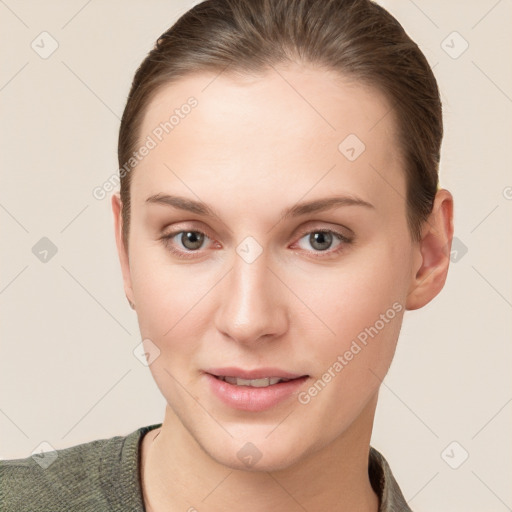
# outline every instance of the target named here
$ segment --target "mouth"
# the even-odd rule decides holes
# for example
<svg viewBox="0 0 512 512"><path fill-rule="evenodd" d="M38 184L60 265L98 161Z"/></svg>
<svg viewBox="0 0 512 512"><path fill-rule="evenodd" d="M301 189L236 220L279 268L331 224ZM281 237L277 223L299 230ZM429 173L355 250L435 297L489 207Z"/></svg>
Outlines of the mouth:
<svg viewBox="0 0 512 512"><path fill-rule="evenodd" d="M281 403L290 399L299 392L304 382L310 379L309 375L291 373L277 368L263 368L248 371L237 368L223 368L219 369L210 369L204 372L206 378L209 383L211 392L226 405L236 409L255 412L263 411L274 407Z"/></svg>
<svg viewBox="0 0 512 512"><path fill-rule="evenodd" d="M233 367L228 367L224 368L214 368L206 370L205 372L220 380L236 386L266 387L293 380L309 377L309 375L294 373L278 368L271 367L249 370Z"/></svg>
<svg viewBox="0 0 512 512"><path fill-rule="evenodd" d="M270 377L255 379L245 379L236 377L228 376L220 376L212 375L218 379L233 385L240 386L247 386L251 387L262 388L278 384L282 382L286 382L296 379L291 379L275 377Z"/></svg>

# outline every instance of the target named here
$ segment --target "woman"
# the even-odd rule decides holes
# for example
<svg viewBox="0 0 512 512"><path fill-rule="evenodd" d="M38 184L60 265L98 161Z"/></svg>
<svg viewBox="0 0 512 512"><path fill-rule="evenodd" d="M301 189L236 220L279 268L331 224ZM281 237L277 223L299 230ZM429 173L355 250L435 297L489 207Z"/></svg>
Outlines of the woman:
<svg viewBox="0 0 512 512"><path fill-rule="evenodd" d="M163 423L140 428L128 436L90 442L45 455L46 464L33 458L2 462L2 510L264 511L383 511L410 510L383 456L369 444L379 389L391 363L405 310L419 309L440 293L446 279L453 231L453 198L437 185L443 116L436 81L423 54L391 15L369 0L208 0L189 10L162 36L136 72L121 124L118 150L121 191L112 197L116 239L127 299L137 314L148 366L167 403Z"/></svg>

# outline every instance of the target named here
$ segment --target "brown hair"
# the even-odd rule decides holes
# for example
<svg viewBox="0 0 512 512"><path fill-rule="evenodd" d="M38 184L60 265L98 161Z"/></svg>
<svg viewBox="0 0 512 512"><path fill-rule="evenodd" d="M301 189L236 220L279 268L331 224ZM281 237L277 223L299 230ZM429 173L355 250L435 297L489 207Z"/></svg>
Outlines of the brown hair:
<svg viewBox="0 0 512 512"><path fill-rule="evenodd" d="M248 74L267 71L270 66L295 60L334 70L380 90L391 104L398 124L399 143L405 168L407 188L407 220L412 239L420 240L422 224L431 212L438 185L438 169L443 131L441 102L435 77L424 55L395 18L384 9L370 0L206 0L196 5L179 18L175 24L159 37L155 45L136 71L120 125L118 155L120 168L126 165L139 143L142 120L149 103L162 88L191 73L205 71L222 72L228 67L234 71ZM127 248L130 217L130 191L131 173L120 171L124 243Z"/></svg>

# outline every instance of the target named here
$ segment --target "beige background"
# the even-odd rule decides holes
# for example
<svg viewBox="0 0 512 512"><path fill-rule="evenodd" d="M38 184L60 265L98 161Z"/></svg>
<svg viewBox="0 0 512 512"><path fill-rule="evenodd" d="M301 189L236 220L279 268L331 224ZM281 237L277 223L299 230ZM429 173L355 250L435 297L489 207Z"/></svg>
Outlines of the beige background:
<svg viewBox="0 0 512 512"><path fill-rule="evenodd" d="M0 378L0 458L28 457L44 440L57 449L100 438L127 434L141 426L163 421L164 401L148 370L131 352L140 343L136 318L125 299L115 246L109 199L95 200L91 191L116 171L117 130L133 73L158 36L195 2L175 1L0 1L0 44L3 59L0 71L1 133L0 241L2 257L0 271L1 345ZM381 391L372 444L386 455L408 502L415 511L511 511L511 463L512 389L510 384L511 336L512 101L511 33L512 5L510 1L387 0L383 2L424 50L438 78L445 109L445 135L440 180L455 196L455 252L444 292L422 310L407 313L396 357ZM59 44L57 50L45 60L30 46L44 30ZM33 246L44 236L57 246L57 253L44 264L32 253ZM458 469L451 469L464 454L464 449L470 456Z"/></svg>

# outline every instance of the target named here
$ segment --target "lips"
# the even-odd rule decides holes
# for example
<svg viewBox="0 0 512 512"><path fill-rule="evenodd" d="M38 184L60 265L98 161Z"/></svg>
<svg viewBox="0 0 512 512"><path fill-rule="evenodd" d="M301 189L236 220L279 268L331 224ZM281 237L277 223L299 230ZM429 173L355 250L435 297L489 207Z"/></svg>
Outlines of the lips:
<svg viewBox="0 0 512 512"><path fill-rule="evenodd" d="M211 391L220 401L231 408L253 412L260 412L276 406L280 403L292 398L309 378L309 376L291 373L278 368L261 368L253 370L246 370L231 367L227 368L208 369L204 375Z"/></svg>

